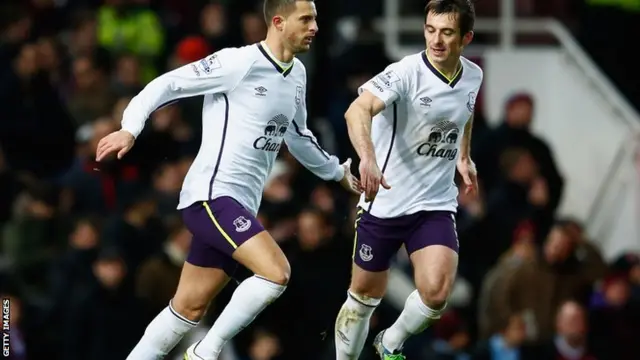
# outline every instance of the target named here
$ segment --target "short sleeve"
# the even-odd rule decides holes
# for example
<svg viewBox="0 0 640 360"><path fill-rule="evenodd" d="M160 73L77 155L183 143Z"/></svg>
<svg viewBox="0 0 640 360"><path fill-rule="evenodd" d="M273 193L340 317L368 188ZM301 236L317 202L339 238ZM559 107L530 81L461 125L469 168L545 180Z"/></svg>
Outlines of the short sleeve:
<svg viewBox="0 0 640 360"><path fill-rule="evenodd" d="M361 86L358 90L359 94L366 90L367 90L382 101L388 106L405 95L407 86L406 81L405 70L400 62L397 62L390 65L383 71L378 74Z"/></svg>

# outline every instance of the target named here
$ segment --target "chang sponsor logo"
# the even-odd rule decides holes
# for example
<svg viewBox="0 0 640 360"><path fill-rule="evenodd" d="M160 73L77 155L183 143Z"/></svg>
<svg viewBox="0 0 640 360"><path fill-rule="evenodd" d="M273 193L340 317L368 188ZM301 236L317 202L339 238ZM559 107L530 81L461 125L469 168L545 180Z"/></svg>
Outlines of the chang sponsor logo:
<svg viewBox="0 0 640 360"><path fill-rule="evenodd" d="M434 125L428 136L427 141L419 145L416 151L419 156L423 156L441 158L451 161L456 160L458 151L456 146L460 131L455 124L447 120L443 120Z"/></svg>
<svg viewBox="0 0 640 360"><path fill-rule="evenodd" d="M273 152L279 152L283 138L289 126L289 120L285 115L279 114L269 121L264 130L264 135L257 138L253 143L253 147L258 150Z"/></svg>

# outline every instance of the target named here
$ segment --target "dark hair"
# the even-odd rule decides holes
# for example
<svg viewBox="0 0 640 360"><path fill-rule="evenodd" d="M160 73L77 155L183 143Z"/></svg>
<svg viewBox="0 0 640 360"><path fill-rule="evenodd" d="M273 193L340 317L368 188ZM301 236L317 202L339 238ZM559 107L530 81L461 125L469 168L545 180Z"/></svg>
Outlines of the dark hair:
<svg viewBox="0 0 640 360"><path fill-rule="evenodd" d="M307 1L312 2L315 0L265 0L263 9L265 21L269 27L272 17L281 12L285 12L286 13L290 12L297 1Z"/></svg>
<svg viewBox="0 0 640 360"><path fill-rule="evenodd" d="M459 16L459 25L461 36L473 30L475 21L475 8L471 0L430 0L425 7L425 21L428 14L431 13L438 14L457 13Z"/></svg>

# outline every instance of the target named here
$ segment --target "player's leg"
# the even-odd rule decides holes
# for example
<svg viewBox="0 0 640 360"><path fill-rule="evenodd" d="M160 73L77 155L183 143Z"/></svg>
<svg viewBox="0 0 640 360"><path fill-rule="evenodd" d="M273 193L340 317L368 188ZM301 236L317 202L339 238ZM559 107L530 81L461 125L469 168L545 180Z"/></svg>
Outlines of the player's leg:
<svg viewBox="0 0 640 360"><path fill-rule="evenodd" d="M424 218L422 224L407 241L406 245L414 268L415 281L417 289L407 298L403 312L392 326L383 332L379 340L386 350L390 352L399 351L407 339L412 335L422 332L440 318L441 313L444 309L455 279L458 261L458 243L456 231L454 214L444 211L422 212Z"/></svg>
<svg viewBox="0 0 640 360"><path fill-rule="evenodd" d="M182 270L181 276L176 293L168 306L148 325L142 338L130 354L126 360L153 360L162 358L172 351L188 331L195 327L204 314L209 303L224 287L228 282L229 276L236 267L235 262L210 246L198 236L194 236L191 245L190 251Z"/></svg>
<svg viewBox="0 0 640 360"><path fill-rule="evenodd" d="M368 335L370 318L384 295L388 279L388 272L391 257L397 252L401 244L401 238L395 232L393 228L387 225L382 221L360 210L356 222L356 232L354 242L353 264L352 277L346 300L338 314L335 326L335 336L336 356L337 360L358 359Z"/></svg>
<svg viewBox="0 0 640 360"><path fill-rule="evenodd" d="M230 246L229 254L238 262L242 264L255 274L241 283L235 291L231 299L212 327L203 339L188 350L193 352L197 359L210 360L217 359L225 343L247 326L271 303L277 299L285 290L290 276L290 266L284 254L276 242L253 216L231 198L220 198L207 203L207 210L213 222Z"/></svg>

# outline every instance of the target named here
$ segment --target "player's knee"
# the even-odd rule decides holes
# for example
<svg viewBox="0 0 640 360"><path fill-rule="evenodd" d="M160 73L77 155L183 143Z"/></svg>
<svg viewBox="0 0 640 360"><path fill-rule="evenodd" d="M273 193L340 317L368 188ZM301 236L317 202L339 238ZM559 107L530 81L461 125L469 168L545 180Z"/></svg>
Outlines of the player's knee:
<svg viewBox="0 0 640 360"><path fill-rule="evenodd" d="M350 292L359 296L366 298L382 298L386 291L386 282L382 281L377 282L370 279L359 279L354 277L351 282L349 289Z"/></svg>
<svg viewBox="0 0 640 360"><path fill-rule="evenodd" d="M445 305L450 291L449 287L446 281L442 280L443 281L433 281L426 283L428 284L418 286L418 292L423 303L429 307L433 309L438 309Z"/></svg>
<svg viewBox="0 0 640 360"><path fill-rule="evenodd" d="M350 292L369 298L381 298L385 295L387 284L387 272L370 272L355 268L354 269L349 289Z"/></svg>
<svg viewBox="0 0 640 360"><path fill-rule="evenodd" d="M171 305L172 309L180 315L191 321L198 322L204 315L207 309L208 303L204 301L199 301L195 299L183 297L176 294L172 300Z"/></svg>
<svg viewBox="0 0 640 360"><path fill-rule="evenodd" d="M291 274L291 269L290 264L286 260L281 264L270 266L270 267L255 274L271 282L281 285L287 285L289 281Z"/></svg>

